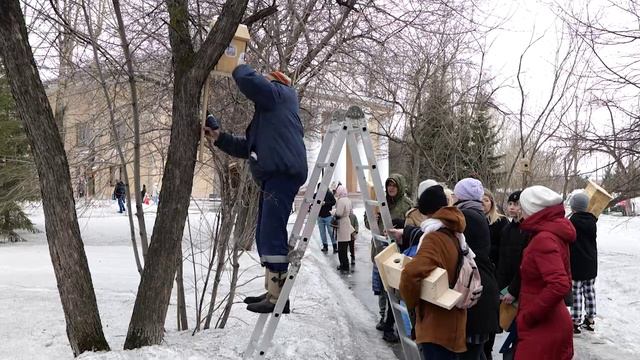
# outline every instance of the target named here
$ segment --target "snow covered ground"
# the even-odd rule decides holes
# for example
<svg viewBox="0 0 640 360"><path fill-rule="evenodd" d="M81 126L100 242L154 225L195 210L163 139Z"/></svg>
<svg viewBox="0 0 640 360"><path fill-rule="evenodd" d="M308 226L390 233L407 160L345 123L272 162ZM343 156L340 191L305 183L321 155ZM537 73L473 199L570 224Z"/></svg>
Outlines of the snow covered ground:
<svg viewBox="0 0 640 360"><path fill-rule="evenodd" d="M138 359L239 359L258 316L246 311L243 304L235 304L226 329L203 331L191 337L191 331L176 332L175 295L171 300L166 323L167 332L163 345L131 351L122 350L139 280L131 247L127 217L116 213L116 204L109 202L96 204L79 212L81 228L106 337L113 351L101 354L84 354L79 358L105 360ZM318 251L319 240L315 239L311 244L292 294L292 314L282 318L275 336L275 344L269 359L396 359L394 352L380 340L380 333L373 328L377 314L370 302L366 307L350 289L349 280L345 283L335 270L333 257L327 257ZM44 233L23 235L30 241L0 246L0 359L73 359L65 331L65 323ZM580 334L575 339L576 359L640 359L640 287L634 278L640 271L640 217L632 218L602 216L599 222L600 271L597 283L598 309L595 334ZM262 275L262 270L255 260L255 254L249 253L241 258L242 282ZM190 211L191 225L195 235L212 220L212 216L202 217L195 206ZM263 278L258 278L239 288L237 303L243 296L262 292ZM30 215L39 229L45 228L41 209L33 208ZM189 325L194 323L194 292L187 293ZM147 227L151 228L155 219L154 206L147 207ZM185 276L194 272L185 267ZM496 350L502 341L496 339ZM204 203L210 209L213 203Z"/></svg>
<svg viewBox="0 0 640 360"><path fill-rule="evenodd" d="M166 323L167 334L163 345L132 351L122 351L139 281L130 241L127 217L116 213L117 206L111 203L106 206L95 206L79 213L79 220L105 334L113 352L99 354L83 354L80 359L240 359L258 316L246 311L244 303L235 304L226 329L202 331L191 337L191 331L176 332L176 306L175 295L171 300ZM314 240L292 293L292 313L281 320L274 339L275 345L268 358L275 359L363 359L367 358L396 359L391 349L379 339L380 335L373 326L377 319L355 297L342 280L329 260L319 252L318 242ZM73 359L65 331L65 323L44 233L36 234L23 234L28 242L0 245L0 359ZM253 260L255 254L241 258L242 282L263 275L263 269ZM257 278L241 288L236 301L240 302L245 295L263 293L263 278ZM189 326L194 324L194 292L187 292ZM40 209L33 209L31 217L38 228L44 229L44 218ZM200 213L193 207L190 212L191 228L200 227ZM155 219L154 208L149 206L146 219L149 228ZM185 277L194 272L185 265Z"/></svg>

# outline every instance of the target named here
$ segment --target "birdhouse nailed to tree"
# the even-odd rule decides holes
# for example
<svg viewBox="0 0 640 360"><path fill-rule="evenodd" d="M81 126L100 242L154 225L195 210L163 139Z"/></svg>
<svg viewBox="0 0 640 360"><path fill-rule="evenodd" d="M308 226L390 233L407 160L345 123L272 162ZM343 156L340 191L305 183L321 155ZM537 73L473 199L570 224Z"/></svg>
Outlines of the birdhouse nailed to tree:
<svg viewBox="0 0 640 360"><path fill-rule="evenodd" d="M250 40L250 37L248 29L246 25L240 24L237 29L232 41L223 54L214 68L213 73L219 75L230 76L235 67L245 62L245 56L247 45Z"/></svg>

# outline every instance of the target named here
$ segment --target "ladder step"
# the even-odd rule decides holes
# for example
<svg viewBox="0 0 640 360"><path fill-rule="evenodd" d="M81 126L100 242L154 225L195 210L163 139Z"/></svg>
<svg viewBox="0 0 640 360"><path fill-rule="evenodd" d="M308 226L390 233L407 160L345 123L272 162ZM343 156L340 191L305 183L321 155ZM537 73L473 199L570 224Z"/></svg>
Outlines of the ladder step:
<svg viewBox="0 0 640 360"><path fill-rule="evenodd" d="M334 165L334 163L325 162L327 163L322 162L324 163L318 163L317 162L316 167L320 169L324 169Z"/></svg>
<svg viewBox="0 0 640 360"><path fill-rule="evenodd" d="M392 306L392 307L401 312L406 313L408 312L406 308L398 303L395 303L395 302L391 304Z"/></svg>
<svg viewBox="0 0 640 360"><path fill-rule="evenodd" d="M361 169L365 170L370 169L375 169L378 167L375 165L358 165L357 164L356 169L360 170Z"/></svg>
<svg viewBox="0 0 640 360"><path fill-rule="evenodd" d="M365 203L365 205L372 206L377 207L375 206L380 206L380 202L379 202L376 200L367 200L363 203Z"/></svg>
<svg viewBox="0 0 640 360"><path fill-rule="evenodd" d="M328 131L327 129L327 134L331 134L335 133L339 131L344 127L342 126L331 126L333 127L329 127Z"/></svg>
<svg viewBox="0 0 640 360"><path fill-rule="evenodd" d="M389 242L388 238L384 236L376 234L372 234L373 238L377 241L387 243Z"/></svg>

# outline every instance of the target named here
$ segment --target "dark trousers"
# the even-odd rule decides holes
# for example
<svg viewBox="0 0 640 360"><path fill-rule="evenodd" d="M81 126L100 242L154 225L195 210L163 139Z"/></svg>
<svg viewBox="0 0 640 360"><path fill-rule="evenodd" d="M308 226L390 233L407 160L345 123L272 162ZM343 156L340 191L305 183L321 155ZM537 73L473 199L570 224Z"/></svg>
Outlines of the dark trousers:
<svg viewBox="0 0 640 360"><path fill-rule="evenodd" d="M486 360L485 354L484 351L484 343L482 344L473 344L467 343L466 345L468 350L464 353L460 354L459 359L462 360Z"/></svg>
<svg viewBox="0 0 640 360"><path fill-rule="evenodd" d="M458 360L458 354L451 351L440 345L432 343L424 343L420 345L422 354L424 359L431 360Z"/></svg>
<svg viewBox="0 0 640 360"><path fill-rule="evenodd" d="M344 271L349 271L350 268L348 254L348 248L350 244L350 242L344 241L339 241L338 244L338 256L340 264L340 269Z"/></svg>
<svg viewBox="0 0 640 360"><path fill-rule="evenodd" d="M299 189L300 181L294 177L287 175L282 175L278 176L274 176L262 182L261 187L256 232L256 243L261 262L265 266L270 270L274 272L286 272L288 269L288 241L287 224L291 211L294 199Z"/></svg>
<svg viewBox="0 0 640 360"><path fill-rule="evenodd" d="M388 296L386 296L386 302L387 300L386 308L386 312L384 320L384 332L390 332L394 331L395 319L393 313L392 306L389 300Z"/></svg>
<svg viewBox="0 0 640 360"><path fill-rule="evenodd" d="M351 257L351 259L355 259L355 236L352 236L351 239L348 244L349 244L349 248Z"/></svg>
<svg viewBox="0 0 640 360"><path fill-rule="evenodd" d="M126 211L125 204L125 197L123 196L119 196L117 199L119 207L119 212L123 212Z"/></svg>
<svg viewBox="0 0 640 360"><path fill-rule="evenodd" d="M484 345L484 350L485 356L487 360L492 360L492 353L495 341L495 337L496 335L495 333L490 335L489 339Z"/></svg>

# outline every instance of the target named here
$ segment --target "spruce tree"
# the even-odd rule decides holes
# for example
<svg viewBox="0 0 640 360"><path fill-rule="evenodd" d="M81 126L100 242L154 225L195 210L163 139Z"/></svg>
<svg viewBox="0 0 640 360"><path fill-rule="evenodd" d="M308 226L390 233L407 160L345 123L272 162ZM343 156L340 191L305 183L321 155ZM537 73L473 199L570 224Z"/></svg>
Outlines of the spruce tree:
<svg viewBox="0 0 640 360"><path fill-rule="evenodd" d="M480 96L481 101L477 106L475 113L466 121L461 124L466 128L465 137L462 142L465 156L465 170L466 174L460 174L463 175L477 177L488 189L494 189L500 182L501 177L505 174L502 164L503 154L497 154L496 148L499 142L498 134L488 105L490 100L484 96Z"/></svg>
<svg viewBox="0 0 640 360"><path fill-rule="evenodd" d="M22 239L14 230L21 229L36 232L35 228L20 206L21 202L37 200L39 196L38 181L28 141L21 123L16 113L12 96L4 73L4 69L0 67L0 239L7 238L11 241L18 241Z"/></svg>

